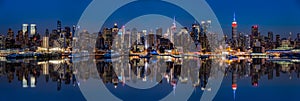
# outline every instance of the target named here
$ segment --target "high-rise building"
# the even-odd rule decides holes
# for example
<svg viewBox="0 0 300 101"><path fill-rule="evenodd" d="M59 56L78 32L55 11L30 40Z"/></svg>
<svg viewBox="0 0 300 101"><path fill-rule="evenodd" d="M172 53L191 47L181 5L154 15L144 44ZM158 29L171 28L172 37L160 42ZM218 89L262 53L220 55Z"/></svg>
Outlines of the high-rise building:
<svg viewBox="0 0 300 101"><path fill-rule="evenodd" d="M28 24L23 24L22 27L23 34L25 34L25 31L26 33L29 29L28 25L29 26Z"/></svg>
<svg viewBox="0 0 300 101"><path fill-rule="evenodd" d="M273 32L268 32L268 36L269 42L273 42L274 38L273 37Z"/></svg>
<svg viewBox="0 0 300 101"><path fill-rule="evenodd" d="M115 23L113 29L112 27L112 32L113 34L117 34L119 31L118 25L119 24Z"/></svg>
<svg viewBox="0 0 300 101"><path fill-rule="evenodd" d="M174 16L172 27L171 25L170 32L170 40L173 44L174 42L174 36L177 30L176 21L175 17Z"/></svg>
<svg viewBox="0 0 300 101"><path fill-rule="evenodd" d="M7 38L12 39L14 39L14 33L12 29L10 28L8 29Z"/></svg>
<svg viewBox="0 0 300 101"><path fill-rule="evenodd" d="M238 27L237 22L235 16L235 12L234 15L232 25L232 39L233 43L232 41L233 47L234 49L238 47L237 33L237 25Z"/></svg>
<svg viewBox="0 0 300 101"><path fill-rule="evenodd" d="M47 30L46 28L45 35L49 37L49 33L50 35L48 28Z"/></svg>
<svg viewBox="0 0 300 101"><path fill-rule="evenodd" d="M68 40L69 39L71 38L71 28L69 27L65 27L65 31L64 29L65 33L66 31L65 36Z"/></svg>
<svg viewBox="0 0 300 101"><path fill-rule="evenodd" d="M258 25L253 25L251 28L251 47L254 47L255 41L259 39L260 37L258 29Z"/></svg>
<svg viewBox="0 0 300 101"><path fill-rule="evenodd" d="M73 25L72 30L72 37L76 36L75 35L76 27L77 26Z"/></svg>
<svg viewBox="0 0 300 101"><path fill-rule="evenodd" d="M36 24L30 24L30 35L35 35L36 33Z"/></svg>
<svg viewBox="0 0 300 101"><path fill-rule="evenodd" d="M162 36L163 30L162 28L158 28L157 30L156 28L156 35L158 35Z"/></svg>
<svg viewBox="0 0 300 101"><path fill-rule="evenodd" d="M280 35L276 35L276 47L279 47L281 43L281 40Z"/></svg>
<svg viewBox="0 0 300 101"><path fill-rule="evenodd" d="M5 36L0 34L0 49L5 49Z"/></svg>
<svg viewBox="0 0 300 101"><path fill-rule="evenodd" d="M200 34L201 30L200 29L200 25L195 23L195 24L192 25L192 30L191 35L194 41L196 46L199 44L199 40L201 44L202 39ZM202 25L203 27L205 23L205 22L203 20Z"/></svg>
<svg viewBox="0 0 300 101"><path fill-rule="evenodd" d="M251 33L254 39L258 39L260 35L259 36L258 25L253 25L252 28Z"/></svg>
<svg viewBox="0 0 300 101"><path fill-rule="evenodd" d="M250 49L251 47L251 40L249 35L245 35L245 49Z"/></svg>
<svg viewBox="0 0 300 101"><path fill-rule="evenodd" d="M42 44L43 48L49 48L49 38L50 37L47 36L43 37L43 39Z"/></svg>
<svg viewBox="0 0 300 101"><path fill-rule="evenodd" d="M60 34L61 32L61 21L58 20L57 23L57 33Z"/></svg>
<svg viewBox="0 0 300 101"><path fill-rule="evenodd" d="M292 41L292 31L291 33L290 31L288 40L291 41Z"/></svg>

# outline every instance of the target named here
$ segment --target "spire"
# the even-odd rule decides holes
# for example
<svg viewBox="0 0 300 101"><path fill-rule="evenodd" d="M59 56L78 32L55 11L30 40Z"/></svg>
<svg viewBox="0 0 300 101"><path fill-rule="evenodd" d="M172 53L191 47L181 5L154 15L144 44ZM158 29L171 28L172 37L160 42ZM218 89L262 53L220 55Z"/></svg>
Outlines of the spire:
<svg viewBox="0 0 300 101"><path fill-rule="evenodd" d="M233 21L236 22L236 16L234 11L233 17Z"/></svg>
<svg viewBox="0 0 300 101"><path fill-rule="evenodd" d="M177 28L176 27L176 17L174 15L173 22L173 27Z"/></svg>

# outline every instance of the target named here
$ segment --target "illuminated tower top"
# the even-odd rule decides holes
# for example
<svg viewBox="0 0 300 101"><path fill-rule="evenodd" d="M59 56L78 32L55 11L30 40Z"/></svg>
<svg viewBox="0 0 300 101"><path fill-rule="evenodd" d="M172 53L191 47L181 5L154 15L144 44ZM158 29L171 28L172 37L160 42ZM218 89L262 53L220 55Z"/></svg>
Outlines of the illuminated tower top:
<svg viewBox="0 0 300 101"><path fill-rule="evenodd" d="M174 33L176 30L176 26L177 28L176 23L176 19L174 15L173 24L171 28Z"/></svg>
<svg viewBox="0 0 300 101"><path fill-rule="evenodd" d="M232 25L232 27L236 28L237 27L237 23L235 13L234 13Z"/></svg>

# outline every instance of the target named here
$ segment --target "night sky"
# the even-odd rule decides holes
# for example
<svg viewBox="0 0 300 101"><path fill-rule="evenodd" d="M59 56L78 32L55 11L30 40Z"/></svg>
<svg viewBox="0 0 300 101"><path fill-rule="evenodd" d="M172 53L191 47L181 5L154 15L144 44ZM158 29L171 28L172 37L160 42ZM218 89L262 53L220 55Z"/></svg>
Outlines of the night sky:
<svg viewBox="0 0 300 101"><path fill-rule="evenodd" d="M237 0L207 0L208 3L214 11L218 18L225 34L231 34L231 23L234 11L236 15L239 26L237 31L242 32L249 34L251 26L256 24L259 25L262 34L266 35L268 31L272 31L276 34L280 34L286 37L289 32L294 33L294 37L298 33L300 33L300 0ZM51 30L56 28L56 21L61 19L63 26L71 26L76 24L85 8L87 7L91 0L47 0L49 1L41 0L0 0L0 34L6 34L8 28L12 28L15 33L20 30L23 23L33 23L37 24L38 32L42 34L44 33L46 28ZM189 27L191 25L183 25Z"/></svg>

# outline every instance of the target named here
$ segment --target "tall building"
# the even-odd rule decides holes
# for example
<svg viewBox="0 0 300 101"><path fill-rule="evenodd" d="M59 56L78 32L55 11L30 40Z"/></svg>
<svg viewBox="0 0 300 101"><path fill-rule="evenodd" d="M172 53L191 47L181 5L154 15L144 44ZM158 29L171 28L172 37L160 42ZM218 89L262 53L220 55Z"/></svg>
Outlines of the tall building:
<svg viewBox="0 0 300 101"><path fill-rule="evenodd" d="M14 39L14 33L12 29L10 28L8 29L7 38L10 39Z"/></svg>
<svg viewBox="0 0 300 101"><path fill-rule="evenodd" d="M47 30L46 28L45 35L49 37L49 33L50 35L48 28Z"/></svg>
<svg viewBox="0 0 300 101"><path fill-rule="evenodd" d="M201 30L200 29L200 25L195 23L195 24L192 25L192 30L191 35L194 41L196 46L197 46L199 41L200 41L201 44L202 42L203 41L201 37L202 37L200 34ZM203 20L202 24L204 24L201 26L204 26L205 22Z"/></svg>
<svg viewBox="0 0 300 101"><path fill-rule="evenodd" d="M14 33L11 28L9 28L7 33L6 44L6 48L13 48L14 42L15 42L14 39Z"/></svg>
<svg viewBox="0 0 300 101"><path fill-rule="evenodd" d="M61 32L61 21L58 20L57 23L57 33L60 34Z"/></svg>
<svg viewBox="0 0 300 101"><path fill-rule="evenodd" d="M5 49L5 36L0 34L0 47L1 51L3 49Z"/></svg>
<svg viewBox="0 0 300 101"><path fill-rule="evenodd" d="M170 32L171 30L170 35L170 40L173 44L174 42L174 36L176 32L177 28L176 24L176 20L174 16L173 23L170 29L171 29Z"/></svg>
<svg viewBox="0 0 300 101"><path fill-rule="evenodd" d="M249 35L245 35L245 49L251 49L251 40Z"/></svg>
<svg viewBox="0 0 300 101"><path fill-rule="evenodd" d="M30 24L30 35L35 35L36 33L36 24Z"/></svg>
<svg viewBox="0 0 300 101"><path fill-rule="evenodd" d="M162 28L158 28L157 30L156 28L156 35L158 35L162 36L163 30Z"/></svg>
<svg viewBox="0 0 300 101"><path fill-rule="evenodd" d="M276 47L279 47L281 43L281 40L280 35L276 35Z"/></svg>
<svg viewBox="0 0 300 101"><path fill-rule="evenodd" d="M49 37L48 36L44 36L43 38L42 45L43 48L49 48Z"/></svg>
<svg viewBox="0 0 300 101"><path fill-rule="evenodd" d="M234 15L232 25L232 41L233 47L234 49L238 47L238 43L237 36L238 32L237 34L237 22L235 16L235 12Z"/></svg>
<svg viewBox="0 0 300 101"><path fill-rule="evenodd" d="M255 41L259 39L260 37L258 29L258 25L253 25L251 28L251 47L253 47L255 43Z"/></svg>
<svg viewBox="0 0 300 101"><path fill-rule="evenodd" d="M112 27L112 32L113 34L117 34L119 31L118 25L119 24L115 23L113 29Z"/></svg>
<svg viewBox="0 0 300 101"><path fill-rule="evenodd" d="M253 25L252 28L251 33L254 39L258 39L260 35L259 36L258 25Z"/></svg>
<svg viewBox="0 0 300 101"><path fill-rule="evenodd" d="M273 42L274 38L273 37L273 32L268 32L268 36L269 42Z"/></svg>
<svg viewBox="0 0 300 101"><path fill-rule="evenodd" d="M28 24L23 24L22 27L23 34L25 34L25 31L26 33L29 29L28 25L29 26Z"/></svg>
<svg viewBox="0 0 300 101"><path fill-rule="evenodd" d="M292 31L291 33L290 31L288 40L291 41L292 41Z"/></svg>

